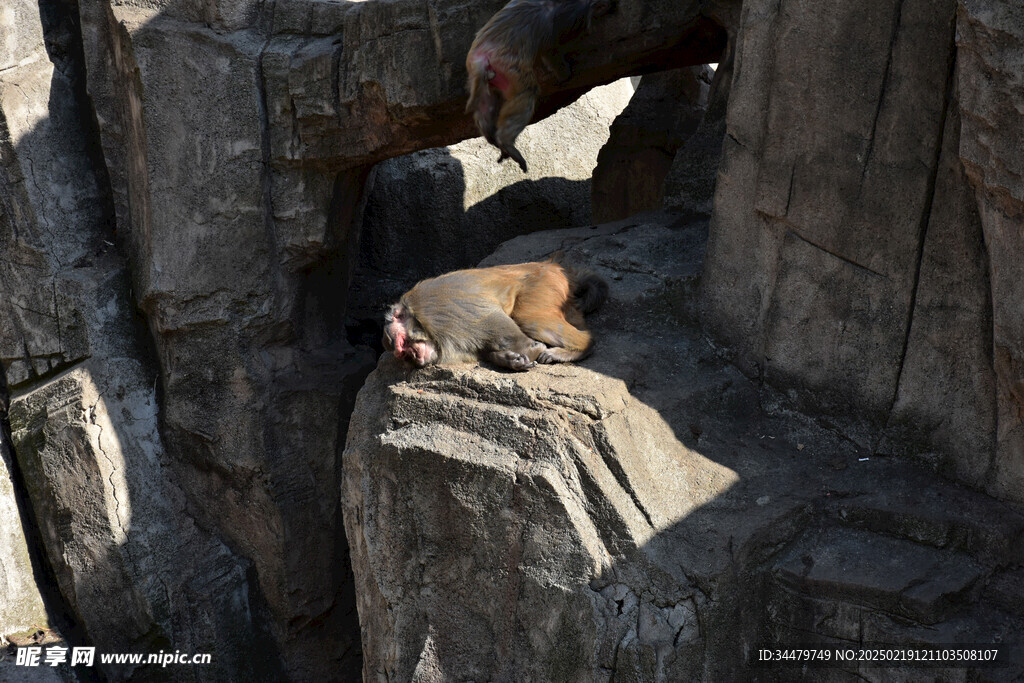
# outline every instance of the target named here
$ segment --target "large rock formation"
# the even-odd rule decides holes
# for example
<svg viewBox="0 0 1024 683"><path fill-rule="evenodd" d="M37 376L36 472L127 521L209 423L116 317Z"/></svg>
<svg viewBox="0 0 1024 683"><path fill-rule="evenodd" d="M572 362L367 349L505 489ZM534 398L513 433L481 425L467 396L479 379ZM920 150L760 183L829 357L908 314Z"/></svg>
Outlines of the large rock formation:
<svg viewBox="0 0 1024 683"><path fill-rule="evenodd" d="M841 10L810 2L789 5L747 0L735 42L735 67L701 303L707 328L734 349L737 362L749 374L800 395L806 408L827 414L863 447L877 452L921 454L952 475L1000 496L1021 500L1021 351L1020 262L1020 238L1021 158L1013 129L1019 116L1020 95L1012 86L1024 26L1019 12L991 3L873 1Z"/></svg>
<svg viewBox="0 0 1024 683"><path fill-rule="evenodd" d="M975 194L988 259L989 299L980 300L985 309L991 308L991 350L996 389L996 438L988 488L997 495L1024 500L1024 272L1019 256L1024 250L1024 159L1018 134L1024 99L1020 78L1024 64L1024 18L1019 7L985 0L963 0L958 3L956 83L958 105L963 122L958 153Z"/></svg>
<svg viewBox="0 0 1024 683"><path fill-rule="evenodd" d="M537 117L545 117L594 86L632 75L726 60L708 106L726 108L684 143L665 182L665 203L695 213L708 212L706 176L726 127L703 283L696 299L700 231L651 226L618 235L606 231L608 268L634 297L597 320L607 348L583 371L563 367L516 378L463 369L427 374L412 402L385 403L398 378L385 367L368 388L353 439L361 491L348 490L347 505L378 509L369 496L398 475L365 464L393 406L413 412L507 400L484 421L453 423L468 468L513 496L520 475L526 502L554 506L544 531L573 544L551 549L525 541L496 570L486 564L466 590L497 617L423 637L424 596L396 605L404 622L379 612L379 598L435 590L395 578L369 560L388 546L354 517L371 671L440 667L480 660L477 652L450 656L458 633L494 632L494 662L523 661L538 675L601 669L672 677L690 664L727 677L738 661L734 643L784 637L783 626L847 638L855 615L910 639L906 625L963 623L975 639L999 635L978 625L985 615L1001 614L1009 638L1020 617L1013 566L1017 515L1005 504L941 483L894 458L868 478L851 459L850 443L809 426L802 451L768 427L791 423L780 417L743 418L756 402L753 387L701 343L696 313L742 371L790 394L794 405L821 414L863 453L916 457L1000 498L1019 499L1024 461L1024 313L1021 308L1020 49L1024 22L1013 5L982 0L870 0L846 9L794 2L647 0L623 3L567 49L574 75L562 84L545 78ZM475 29L504 2L332 1L101 2L0 0L0 357L11 404L0 418L0 447L13 450L13 487L0 483L0 506L23 522L0 540L0 561L12 591L0 594L3 629L68 612L74 636L108 651L212 651L214 670L176 669L177 677L352 678L361 668L355 594L337 494L350 408L377 356L347 324L368 178L379 161L475 135L464 106L464 56ZM460 529L460 548L532 526L468 483L448 494L437 494L481 523ZM859 551L907 558L904 574L858 569L860 586L847 587L836 567ZM524 596L559 590L567 617L515 608L513 583L494 593L487 577L522 579ZM535 431L536 469L508 459L520 437L516 421ZM415 574L413 536L399 536L388 557ZM787 618L752 627L742 606L755 600ZM554 645L561 636L578 643L601 643L586 662ZM32 586L35 577L55 577L60 605ZM708 628L737 636L698 654ZM963 513L942 515L926 503L941 494ZM103 672L113 678L163 675L122 666ZM727 591L751 576L769 587L760 592ZM767 449L750 449L751 434L779 436ZM819 450L842 456L833 481ZM405 439L395 453L436 453ZM572 432L583 419L619 425ZM537 256L564 238L538 236ZM651 448L659 470L629 452ZM593 381L601 400L588 397L579 377ZM446 531L420 526L424 543ZM976 580L933 581L934 572ZM463 581L472 572L441 561ZM864 535L889 526L892 539ZM595 604L612 616L594 622Z"/></svg>
<svg viewBox="0 0 1024 683"><path fill-rule="evenodd" d="M15 450L33 514L21 520L35 522L65 603L87 640L105 651L156 651L162 648L214 653L220 673L253 671L266 664L247 651L258 637L251 616L246 575L250 564L192 521L178 484L167 476L164 443L158 428L157 377L152 356L132 314L126 262L115 247L111 205L102 164L98 165L85 97L82 64L73 58L81 49L61 17L21 4L21 24L0 82L0 109L3 113L0 231L0 284L5 292L0 302L0 349L12 398L1 446ZM13 591L0 600L8 608L24 601L24 591ZM105 672L114 678L130 675L129 667L112 667ZM13 588L33 573L14 572L9 580ZM13 534L17 528L17 515L7 518ZM3 626L14 631L19 622L4 620ZM50 572L37 565L35 574L46 578Z"/></svg>
<svg viewBox="0 0 1024 683"><path fill-rule="evenodd" d="M0 290L0 358L12 396L9 429L31 506L64 604L84 639L109 652L168 648L213 653L218 677L350 678L358 675L360 646L351 576L337 498L342 445L354 395L376 358L371 349L348 341L347 289L354 272L365 182L376 162L415 150L449 144L476 134L464 112L464 55L476 28L502 4L396 2L140 3L2 0L0 58ZM594 86L637 71L716 60L724 43L715 5L661 0L624 6L573 47L574 78L564 84L546 82L538 116L548 115ZM23 540L13 531L3 565L20 568L14 583L32 583L17 555ZM39 609L30 591L0 598L4 610ZM109 677L147 677L145 669L108 668ZM12 617L0 626L20 630L25 619ZM201 676L186 667L174 675Z"/></svg>
<svg viewBox="0 0 1024 683"><path fill-rule="evenodd" d="M619 223L600 228L541 233L509 242L489 263L534 259L560 247L570 261L591 263L612 282L612 300L591 320L599 335L596 355L576 366L542 366L521 375L470 365L412 371L385 357L358 397L345 454L344 505L364 637L364 680L733 680L749 668L756 648L789 643L1015 643L1024 633L1016 566L1024 557L1024 516L1020 511L894 458L873 457L833 430L816 426L771 390L760 391L716 353L693 322L705 226ZM853 663L839 668L869 676L875 670ZM1018 653L1009 670L1019 676L1024 664ZM928 671L938 676L959 676L951 669Z"/></svg>

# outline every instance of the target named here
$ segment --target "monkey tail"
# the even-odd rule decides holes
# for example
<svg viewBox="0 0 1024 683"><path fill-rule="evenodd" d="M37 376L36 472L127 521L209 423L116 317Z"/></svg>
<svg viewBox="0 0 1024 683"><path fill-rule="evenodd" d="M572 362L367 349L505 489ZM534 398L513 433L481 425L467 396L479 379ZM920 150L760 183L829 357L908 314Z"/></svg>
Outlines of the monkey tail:
<svg viewBox="0 0 1024 683"><path fill-rule="evenodd" d="M581 270L571 272L571 278L573 293L577 306L582 313L588 314L596 310L607 300L609 293L609 286L605 280L591 271Z"/></svg>

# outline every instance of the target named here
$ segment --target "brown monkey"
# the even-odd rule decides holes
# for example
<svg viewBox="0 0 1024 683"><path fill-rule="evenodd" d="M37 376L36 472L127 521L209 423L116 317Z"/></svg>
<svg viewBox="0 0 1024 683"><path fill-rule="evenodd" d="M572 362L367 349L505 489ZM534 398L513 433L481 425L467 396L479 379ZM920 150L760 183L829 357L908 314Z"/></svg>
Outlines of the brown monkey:
<svg viewBox="0 0 1024 683"><path fill-rule="evenodd" d="M592 349L592 335L583 329L583 314L593 311L607 298L608 286L604 280L589 272L575 272L551 261L457 271L419 282L385 314L383 345L398 358L419 367L437 363L463 362L481 358L503 367L522 372L538 363L568 362L585 357Z"/></svg>
<svg viewBox="0 0 1024 683"><path fill-rule="evenodd" d="M562 82L569 77L568 67L555 49L561 41L567 40L589 26L592 17L608 13L613 0L511 0L479 30L467 56L468 85L469 95L466 112L472 112L479 131L490 143L502 150L498 162L512 157L526 173L527 166L524 158L514 145L515 140L532 118L539 91L535 65L538 56L542 57L548 68L556 73Z"/></svg>

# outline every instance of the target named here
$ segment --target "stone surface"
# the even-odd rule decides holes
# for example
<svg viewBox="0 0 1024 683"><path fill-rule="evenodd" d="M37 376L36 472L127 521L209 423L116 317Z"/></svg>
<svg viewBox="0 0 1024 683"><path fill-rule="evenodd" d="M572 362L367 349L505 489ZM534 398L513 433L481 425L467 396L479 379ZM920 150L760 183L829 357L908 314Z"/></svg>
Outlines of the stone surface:
<svg viewBox="0 0 1024 683"><path fill-rule="evenodd" d="M48 683L73 682L89 678L89 671L79 666L73 667L70 663L75 645L62 637L58 632L48 629L35 628L16 634L11 634L9 638L10 644L0 650L0 683ZM18 664L19 656L23 658L22 663Z"/></svg>
<svg viewBox="0 0 1024 683"><path fill-rule="evenodd" d="M66 680L57 669L48 666L28 667L16 665L14 655L0 655L0 683L61 683Z"/></svg>
<svg viewBox="0 0 1024 683"><path fill-rule="evenodd" d="M964 556L861 531L827 529L809 533L797 541L774 569L783 583L813 598L863 603L867 606L931 625L951 616L949 604L978 584L982 568Z"/></svg>
<svg viewBox="0 0 1024 683"><path fill-rule="evenodd" d="M894 642L1020 639L1013 571L1022 564L1020 510L915 470L906 455L1002 498L1020 499L1022 421L1019 125L1021 14L1014 4L974 0L874 0L838 10L810 2L676 2L624 2L567 49L572 79L543 83L538 120L617 77L725 60L711 95L710 113L679 151L665 185L665 205L689 217L712 212L707 260L702 249L708 227L672 216L544 235L502 250L500 258L542 257L560 247L612 277L617 297L596 319L601 347L583 368L546 368L518 378L465 367L424 375L411 385L382 365L353 432L353 452L371 453L384 433L397 471L421 458L456 474L457 487L434 471L407 470L435 487L435 496L410 490L412 531L377 518L397 540L389 546L350 516L359 538L360 606L368 609L368 671L418 672L424 679L460 669L498 678L512 662L538 677L733 678L751 644L857 633ZM216 671L175 670L180 678L353 679L362 667L353 580L338 498L349 410L376 356L350 326L367 181L378 161L475 135L464 109L464 54L476 28L505 1L99 2L0 0L0 359L11 396L9 443L26 481L13 489L22 528L34 527L45 552L29 554L33 577L49 572L59 594L45 616L67 610L77 638L109 651L170 647L213 652ZM867 572L833 601L812 586L783 581L774 567L792 547L824 559L836 544L896 553L925 573L920 547L938 548L954 569L948 580L916 576L878 602L877 577ZM368 494L413 485L360 459L366 489L346 491L349 509L389 511ZM718 149L723 154L713 211L706 195ZM159 677L163 673L121 668L104 672L110 679ZM21 548L16 527L0 554L4 563ZM32 590L24 561L11 562L17 584ZM392 429L383 422L394 408L410 421ZM389 613L377 608L394 594L406 598ZM882 610L898 592L903 612ZM400 273L422 260L402 254ZM796 411L824 415L824 429ZM752 385L726 359L767 386ZM571 139L573 125L550 122ZM817 531L840 527L834 542Z"/></svg>
<svg viewBox="0 0 1024 683"><path fill-rule="evenodd" d="M664 182L663 201L664 208L677 212L707 216L712 215L715 186L726 129L726 119L730 88L733 80L733 52L729 50L715 71L709 92L706 111L697 128L676 153Z"/></svg>
<svg viewBox="0 0 1024 683"><path fill-rule="evenodd" d="M46 552L27 573L10 577L13 584L54 576L64 604L47 606L47 617L72 615L72 628L85 642L107 652L156 651L161 648L211 652L216 662L213 675L251 671L263 663L240 655L258 640L252 619L246 563L195 523L185 509L180 489L167 477L167 462L158 424L156 376L150 353L133 318L126 262L116 251L111 201L85 101L83 64L74 57L81 49L58 6L25 6L20 32L4 44L18 48L0 77L0 104L4 134L0 141L0 293L0 353L11 394L10 412L4 411L4 447L14 448L27 496L20 502L34 513L20 516L20 524L33 523ZM127 666L109 666L102 673L114 679L152 674ZM19 514L7 517L8 527L18 527Z"/></svg>
<svg viewBox="0 0 1024 683"><path fill-rule="evenodd" d="M994 494L1024 500L1024 319L1024 268L1019 257L1024 247L1024 159L1018 134L1020 113L1024 108L1024 89L1021 84L1024 65L1024 11L1020 6L982 0L965 0L958 3L956 81L959 88L958 100L963 123L959 147L960 157L975 192L988 256L997 419L995 454L989 488Z"/></svg>
<svg viewBox="0 0 1024 683"><path fill-rule="evenodd" d="M852 405L884 417L894 394L910 316L922 230L931 202L933 177L940 141L952 50L953 5L882 0L841 13L810 2L782 15L772 2L746 3L737 44L735 76L729 104L727 140L719 184L706 272L705 304L711 328L737 343L745 359L768 379L782 385L799 383L816 392L823 409L840 412ZM813 42L797 40L813 26L820 38ZM810 101L798 95L809 89L822 94ZM904 198L896 203L881 200L889 195Z"/></svg>
<svg viewBox="0 0 1024 683"><path fill-rule="evenodd" d="M643 77L628 107L614 120L608 139L598 156L591 193L594 222L604 222L622 219L637 213L660 210L663 206L664 182L677 152L698 127L704 117L713 72L707 64L652 74Z"/></svg>
<svg viewBox="0 0 1024 683"><path fill-rule="evenodd" d="M30 555L25 527L29 522L16 491L13 477L15 464L9 435L6 429L0 427L0 519L5 520L0 532L0 648L5 647L8 634L49 625L49 619ZM6 423L8 397L4 388L0 383L0 424Z"/></svg>
<svg viewBox="0 0 1024 683"><path fill-rule="evenodd" d="M888 421L891 447L880 446L880 450L901 451L897 443L937 444L931 460L949 474L977 486L983 486L992 466L992 444L995 425L995 383L992 365L992 312L989 301L985 248L978 213L957 154L961 120L951 102L935 183L935 191L920 257L916 296L896 395Z"/></svg>
<svg viewBox="0 0 1024 683"><path fill-rule="evenodd" d="M1021 486L1011 484L1024 459L1016 437L1019 414L1017 361L1020 265L1002 262L1018 249L1019 222L1002 223L1008 204L995 213L987 197L1011 197L1013 190L986 190L986 177L1005 189L1019 154L1004 129L1012 128L1016 54L1021 24L1019 11L972 3L879 1L838 13L810 2L787 6L784 12L773 2L745 2L736 41L722 161L717 184L701 304L706 328L731 348L744 372L794 394L807 410L823 414L864 448L888 454L909 454L926 459L950 475L1004 497L1020 499Z"/></svg>
<svg viewBox="0 0 1024 683"><path fill-rule="evenodd" d="M1024 618L1002 612L1008 588L982 593L989 578L1021 558L1024 517L1018 509L953 484L898 458L865 457L850 440L803 417L780 394L756 386L722 360L696 327L696 302L705 224L646 219L572 230L537 233L507 242L486 264L529 260L562 248L570 262L587 262L611 281L611 300L589 321L598 338L596 354L577 365L540 366L525 373L507 373L477 363L410 371L385 355L359 395L345 452L342 494L364 639L364 677L441 681L457 675L475 679L665 680L729 680L745 669L757 646L842 639L870 642L1010 642L1024 634ZM961 675L957 670L928 670L938 676Z"/></svg>
<svg viewBox="0 0 1024 683"><path fill-rule="evenodd" d="M379 333L380 312L419 280L478 262L511 236L549 229L591 224L590 183L600 148L609 137L609 126L634 95L628 78L593 90L569 106L525 130L517 140L517 146L529 159L529 173L524 175L514 163L496 164L497 150L479 137L445 148L425 150L377 164L363 219L359 270L354 278L348 308L349 317L365 319Z"/></svg>

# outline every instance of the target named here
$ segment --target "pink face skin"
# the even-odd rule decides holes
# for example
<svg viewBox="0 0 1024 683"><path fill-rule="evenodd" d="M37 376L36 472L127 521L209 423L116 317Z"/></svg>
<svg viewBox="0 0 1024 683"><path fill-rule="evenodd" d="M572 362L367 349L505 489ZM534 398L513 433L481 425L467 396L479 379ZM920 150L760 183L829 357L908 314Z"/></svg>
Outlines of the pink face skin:
<svg viewBox="0 0 1024 683"><path fill-rule="evenodd" d="M386 347L393 348L394 355L397 359L407 361L419 367L423 367L435 361L436 357L436 352L432 343L422 340L409 341L406 327L407 323L407 313L403 307L395 306L386 322L384 342Z"/></svg>

